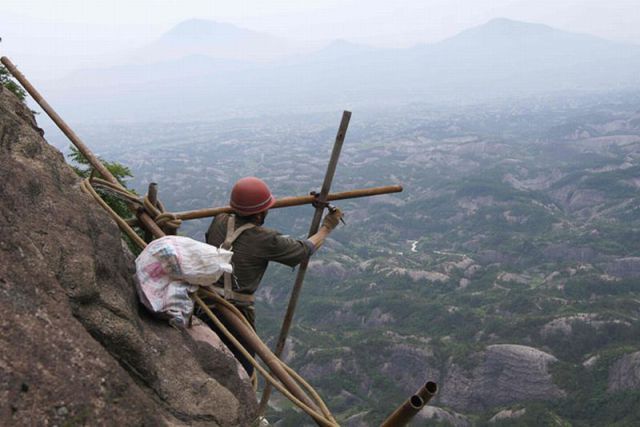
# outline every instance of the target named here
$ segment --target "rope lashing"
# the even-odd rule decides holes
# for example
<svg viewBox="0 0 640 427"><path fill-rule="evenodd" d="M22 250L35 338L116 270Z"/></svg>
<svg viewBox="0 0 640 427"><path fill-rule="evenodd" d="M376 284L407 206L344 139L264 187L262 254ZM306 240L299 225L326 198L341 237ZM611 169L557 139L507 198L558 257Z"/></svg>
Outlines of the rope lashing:
<svg viewBox="0 0 640 427"><path fill-rule="evenodd" d="M311 396L315 402L318 405L325 416L330 417L335 423L335 420L328 408L320 396L307 381L291 368L279 359L278 359L283 367L298 383L302 385ZM247 327L252 328L251 324L248 321L235 306L216 293L202 288L198 292L204 295L215 299L217 304L221 304L230 309L234 314L240 318Z"/></svg>
<svg viewBox="0 0 640 427"><path fill-rule="evenodd" d="M333 427L339 426L327 409L325 414L326 405L320 403L321 399L317 402L323 413L322 415L301 401L288 391L281 383L271 376L243 346L238 341L233 334L226 329L222 323L213 313L197 294L194 294L194 300L213 322L253 366L262 374L264 378L292 402L310 416L322 426ZM241 313L238 312L236 308L231 305L227 306L228 302L214 293L208 294L207 295L216 298L216 302L224 305L232 310L235 315L244 318ZM296 373L294 379L300 378ZM281 361L282 367L286 366ZM306 384L301 382L303 386Z"/></svg>
<svg viewBox="0 0 640 427"><path fill-rule="evenodd" d="M182 223L182 220L176 218L174 213L164 212L164 206L161 204L154 206L147 196L145 196L142 201L145 209L158 225L162 227L167 227L175 229L179 228Z"/></svg>
<svg viewBox="0 0 640 427"><path fill-rule="evenodd" d="M142 198L123 189L122 187L100 178L92 178L91 182L94 186L102 188L115 196L124 200L138 205L143 208L160 227L167 227L175 229L179 228L183 221L175 217L174 213L166 212L163 204L159 202L155 205L146 196Z"/></svg>
<svg viewBox="0 0 640 427"><path fill-rule="evenodd" d="M81 180L80 188L85 192L93 197L99 204L116 222L121 230L143 250L147 245L147 244L133 229L127 222L127 221L123 219L106 203L93 187L89 179Z"/></svg>

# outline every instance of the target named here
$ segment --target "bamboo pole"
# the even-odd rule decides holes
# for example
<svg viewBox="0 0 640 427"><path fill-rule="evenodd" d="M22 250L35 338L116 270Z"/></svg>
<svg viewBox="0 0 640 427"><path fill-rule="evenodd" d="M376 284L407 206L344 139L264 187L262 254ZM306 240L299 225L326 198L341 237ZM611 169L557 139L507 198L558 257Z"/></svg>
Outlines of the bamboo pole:
<svg viewBox="0 0 640 427"><path fill-rule="evenodd" d="M321 190L317 200L321 204L316 207L308 235L311 236L318 232L322 216L330 189L335 173L341 150L347 131L351 115L350 111L344 111L340 125L338 130ZM307 259L300 263L284 319L281 328L274 353L279 358L283 351L290 328L292 323L295 310L303 284L309 260ZM259 408L259 414L263 414L266 410L272 387L267 383L263 392Z"/></svg>
<svg viewBox="0 0 640 427"><path fill-rule="evenodd" d="M293 379L283 367L280 361L270 350L257 336L254 331L247 326L226 307L222 304L219 304L215 307L222 316L233 328L241 336L245 339L249 347L255 351L270 369L272 373L276 376L295 397L316 411L321 412L316 403L311 400L303 390Z"/></svg>
<svg viewBox="0 0 640 427"><path fill-rule="evenodd" d="M365 189L359 189L342 192L328 194L326 198L327 202L380 195L400 192L404 191L401 185L392 185L391 186L373 187ZM208 208L195 210L178 212L172 213L176 219L185 220L189 220L210 217L223 213L232 213L233 211L229 205L224 207ZM296 196L277 199L275 204L269 209L273 209L311 204L318 199L312 195L306 195L304 196Z"/></svg>
<svg viewBox="0 0 640 427"><path fill-rule="evenodd" d="M147 196L149 200L153 206L156 206L157 202L158 189L157 188L157 183L153 182L148 185L148 191ZM153 236L151 232L147 230L145 230L145 241L149 242L153 240Z"/></svg>

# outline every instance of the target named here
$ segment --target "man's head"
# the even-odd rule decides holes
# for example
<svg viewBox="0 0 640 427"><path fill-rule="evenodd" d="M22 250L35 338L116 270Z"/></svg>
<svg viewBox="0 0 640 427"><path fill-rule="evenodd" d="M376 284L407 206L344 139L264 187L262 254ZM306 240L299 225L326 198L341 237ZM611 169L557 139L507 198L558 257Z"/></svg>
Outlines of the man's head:
<svg viewBox="0 0 640 427"><path fill-rule="evenodd" d="M260 224L263 222L269 208L275 204L275 199L266 183L260 179L255 177L245 177L237 181L232 188L230 199L230 205L238 216L245 217L255 217Z"/></svg>

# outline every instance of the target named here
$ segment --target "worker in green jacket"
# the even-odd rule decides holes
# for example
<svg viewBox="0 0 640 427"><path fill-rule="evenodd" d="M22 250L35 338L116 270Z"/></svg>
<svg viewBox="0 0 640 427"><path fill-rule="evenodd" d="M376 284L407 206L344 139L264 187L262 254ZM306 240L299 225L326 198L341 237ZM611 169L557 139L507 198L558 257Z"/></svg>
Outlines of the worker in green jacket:
<svg viewBox="0 0 640 427"><path fill-rule="evenodd" d="M326 238L337 225L342 217L342 213L338 208L326 215L318 232L304 241L287 237L275 230L263 226L269 209L275 204L275 198L264 181L255 177L246 177L237 181L231 190L230 205L235 213L217 215L212 222L206 234L206 243L234 251L231 261L234 273L225 275L213 288L226 299L236 306L255 330L254 294L257 289L270 261L277 262L294 267L314 253L324 242ZM251 377L254 368L227 339L222 333L217 333L231 350ZM237 334L229 323L225 322L223 316L218 316L228 330L250 351L242 337ZM214 330L218 332L215 326L202 310L198 309L195 314ZM212 300L204 300L212 309L217 314Z"/></svg>

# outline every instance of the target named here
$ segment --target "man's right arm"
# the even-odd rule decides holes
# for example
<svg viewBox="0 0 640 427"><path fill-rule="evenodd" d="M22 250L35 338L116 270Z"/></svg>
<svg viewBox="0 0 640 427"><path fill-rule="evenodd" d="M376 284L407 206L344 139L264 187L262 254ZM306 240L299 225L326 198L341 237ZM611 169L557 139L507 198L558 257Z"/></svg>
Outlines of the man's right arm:
<svg viewBox="0 0 640 427"><path fill-rule="evenodd" d="M330 233L336 228L340 220L343 216L343 212L337 208L326 215L320 228L318 232L308 238L314 246L316 250L322 245Z"/></svg>

